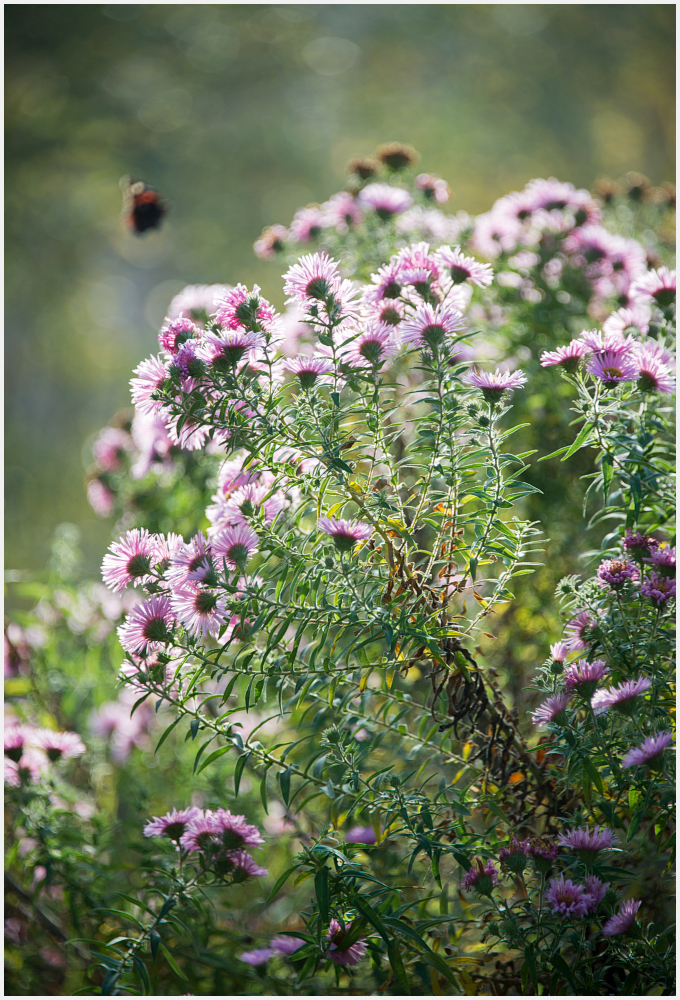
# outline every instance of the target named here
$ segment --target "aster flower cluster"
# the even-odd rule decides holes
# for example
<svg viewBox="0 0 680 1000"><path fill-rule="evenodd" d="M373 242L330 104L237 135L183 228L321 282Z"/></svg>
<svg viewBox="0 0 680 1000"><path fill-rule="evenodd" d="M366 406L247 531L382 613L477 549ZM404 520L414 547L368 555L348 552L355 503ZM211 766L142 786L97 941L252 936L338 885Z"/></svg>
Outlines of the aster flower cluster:
<svg viewBox="0 0 680 1000"><path fill-rule="evenodd" d="M476 218L471 243L479 253L488 258L498 257L502 253L509 254L521 247L537 247L545 234L556 235L566 235L583 228L596 226L601 220L600 208L587 190L576 190L573 185L551 178L547 180L536 179L529 182L521 192L512 192L496 201L489 212Z"/></svg>
<svg viewBox="0 0 680 1000"><path fill-rule="evenodd" d="M172 841L193 860L194 855L205 872L209 871L222 879L227 879L232 883L239 883L266 875L268 870L257 864L245 848L262 846L264 840L257 827L248 823L243 815L233 815L229 810L221 809L213 811L191 807L183 810L174 809L162 817L155 817L147 823L144 829L144 836L159 838L165 837Z"/></svg>
<svg viewBox="0 0 680 1000"><path fill-rule="evenodd" d="M610 883L604 883L596 876L587 876L583 884L575 882L561 875L550 880L546 889L545 898L553 913L565 920L575 918L582 918L595 912L605 896L610 887Z"/></svg>
<svg viewBox="0 0 680 1000"><path fill-rule="evenodd" d="M137 414L160 421L173 445L192 450L201 449L207 441L209 428L187 410L186 403L207 405L221 399L220 387L224 379L237 376L271 378L273 353L280 338L279 317L269 302L263 298L257 285L250 291L241 283L234 288L219 285L219 293L201 296L202 305L192 310L190 297L167 318L158 336L162 353L147 359L138 366L131 382L132 398ZM226 440L226 432L214 431L212 440ZM248 409L235 403L235 412L247 417ZM203 317L199 323L188 317L194 313Z"/></svg>
<svg viewBox="0 0 680 1000"><path fill-rule="evenodd" d="M381 230L408 237L454 241L460 233L461 223L456 217L444 214L437 206L445 205L450 196L449 186L442 178L426 173L417 174L410 185L404 178L404 171L414 166L419 156L412 148L398 143L392 143L378 148L373 157L351 160L347 167L348 178L347 189L334 194L323 204L310 204L297 211L288 227L277 225L267 227L254 245L256 256L269 261L286 250L312 245L330 248L350 232L366 239Z"/></svg>
<svg viewBox="0 0 680 1000"><path fill-rule="evenodd" d="M5 756L4 773L5 784L16 787L36 782L49 772L50 766L62 761L79 757L85 752L86 747L77 733L55 731L23 724L15 723L4 728L4 752Z"/></svg>
<svg viewBox="0 0 680 1000"><path fill-rule="evenodd" d="M643 393L655 392L664 395L672 394L675 390L675 379L673 374L674 358L659 342L652 340L637 340L634 335L640 331L623 325L623 318L621 323L605 322L603 332L592 330L583 331L580 337L554 351L545 351L541 356L542 367L559 366L568 373L576 373L586 358L586 371L610 390L620 384L635 382L638 390ZM616 312L609 320L618 318Z"/></svg>

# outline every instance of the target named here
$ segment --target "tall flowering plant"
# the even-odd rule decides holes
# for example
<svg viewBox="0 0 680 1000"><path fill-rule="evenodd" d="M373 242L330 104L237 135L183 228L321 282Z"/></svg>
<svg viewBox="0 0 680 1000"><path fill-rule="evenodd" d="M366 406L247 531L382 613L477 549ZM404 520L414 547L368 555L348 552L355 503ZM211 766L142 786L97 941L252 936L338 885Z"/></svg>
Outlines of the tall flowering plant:
<svg viewBox="0 0 680 1000"><path fill-rule="evenodd" d="M631 235L608 230L602 200L554 180L532 182L476 219L443 213L449 186L427 173L407 182L415 151L390 143L369 160L353 160L347 190L264 233L254 248L263 259L287 257L282 316L256 287L192 286L174 300L159 336L160 353L139 364L132 380L133 417L125 413L96 441L88 491L95 510L124 513L101 569L119 624L122 693L90 716L91 732L120 768L137 751L149 768L172 748L184 778L143 828L140 873L134 884L96 901L106 919L80 947L93 950L99 992L157 992L159 970L206 993L199 969L215 969L213 992L452 994L574 991L578 995L672 990L666 886L673 830L670 613L675 601L669 398L673 391L674 275ZM520 660L536 599L535 569L547 544L537 520L568 550L559 559L571 572L557 588L565 619L561 635L557 606L539 636L550 657L533 672L533 693L519 690L533 670ZM39 789L47 772L14 765L12 739L6 748L11 795ZM585 572L578 574L574 552L584 548L581 506L589 516ZM75 867L68 872L72 893L82 892ZM536 411L537 390L549 401Z"/></svg>

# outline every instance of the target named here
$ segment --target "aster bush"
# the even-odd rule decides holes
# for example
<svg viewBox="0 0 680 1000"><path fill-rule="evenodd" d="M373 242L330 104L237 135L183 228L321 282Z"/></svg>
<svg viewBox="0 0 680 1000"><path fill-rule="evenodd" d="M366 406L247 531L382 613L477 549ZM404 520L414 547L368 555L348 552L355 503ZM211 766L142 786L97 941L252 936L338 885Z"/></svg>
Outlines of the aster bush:
<svg viewBox="0 0 680 1000"><path fill-rule="evenodd" d="M589 192L555 180L532 181L477 218L441 211L450 194L444 180L415 172L416 152L391 143L351 165L347 189L262 234L254 248L261 257L285 262L282 315L255 285L191 287L174 300L159 336L160 354L139 363L131 382L134 413L122 414L96 438L87 489L95 511L120 518L81 627L73 610L89 591L52 575L33 615L8 630L9 669L17 703L6 739L6 777L14 829L9 865L20 927L23 899L43 908L46 888L58 887L68 990L105 995L195 993L453 995L489 992L600 995L673 991L668 888L673 839L671 617L675 599L671 435L675 278L648 243L662 212L639 220L647 245L616 228L622 218ZM547 579L566 569L554 600L537 581L550 546L560 549ZM45 712L58 730L62 718L82 719L81 735L35 728ZM104 682L68 691L73 661ZM119 774L116 817L107 810L104 775ZM530 663L524 657L532 614L544 624ZM80 801L86 788L93 804L79 820L61 802ZM27 884L38 867L50 873L34 889ZM547 403L538 413L527 400L542 392Z"/></svg>

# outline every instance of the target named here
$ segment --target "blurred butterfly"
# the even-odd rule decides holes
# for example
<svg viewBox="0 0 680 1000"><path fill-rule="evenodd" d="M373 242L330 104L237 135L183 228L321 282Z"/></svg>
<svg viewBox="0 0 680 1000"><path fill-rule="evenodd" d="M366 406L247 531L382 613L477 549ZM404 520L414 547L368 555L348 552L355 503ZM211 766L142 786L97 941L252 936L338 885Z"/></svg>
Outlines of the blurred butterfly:
<svg viewBox="0 0 680 1000"><path fill-rule="evenodd" d="M123 219L125 226L136 235L140 235L148 230L158 228L168 208L167 204L155 189L147 185L142 181L133 181L129 178L123 178L121 182L124 198Z"/></svg>

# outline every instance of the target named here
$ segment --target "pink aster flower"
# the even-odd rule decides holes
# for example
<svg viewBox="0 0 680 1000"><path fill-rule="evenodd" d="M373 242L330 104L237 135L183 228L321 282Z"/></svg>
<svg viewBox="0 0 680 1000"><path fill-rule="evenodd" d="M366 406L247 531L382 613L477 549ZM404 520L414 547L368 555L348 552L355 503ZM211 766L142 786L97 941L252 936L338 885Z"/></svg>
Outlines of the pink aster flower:
<svg viewBox="0 0 680 1000"><path fill-rule="evenodd" d="M223 856L227 863L227 870L234 883L242 883L252 878L259 878L268 875L268 870L262 866L258 865L249 853L244 850L238 849L239 850L229 851Z"/></svg>
<svg viewBox="0 0 680 1000"><path fill-rule="evenodd" d="M401 294L403 283L401 279L401 265L396 255L387 264L382 266L377 272L371 275L371 284L364 289L363 296L364 304L369 307L386 300L391 301L398 300Z"/></svg>
<svg viewBox="0 0 680 1000"><path fill-rule="evenodd" d="M44 754L36 748L27 748L22 754L21 759L17 761L7 758L4 763L4 779L6 784L15 787L38 781L48 768L48 762Z"/></svg>
<svg viewBox="0 0 680 1000"><path fill-rule="evenodd" d="M321 206L324 226L334 228L341 234L346 234L350 229L359 224L363 219L363 214L354 197L347 192L338 192L330 197L330 199Z"/></svg>
<svg viewBox="0 0 680 1000"><path fill-rule="evenodd" d="M215 555L220 566L223 558L225 560L229 569L233 570L243 567L259 549L257 535L253 529L244 523L228 527L216 534L212 543Z"/></svg>
<svg viewBox="0 0 680 1000"><path fill-rule="evenodd" d="M135 445L138 450L138 454L130 470L133 479L141 479L148 473L154 463L159 463L167 461L172 443L166 427L163 411L152 414L148 414L137 411L132 422L131 434Z"/></svg>
<svg viewBox="0 0 680 1000"><path fill-rule="evenodd" d="M197 328L189 318L182 317L170 321L166 321L158 336L159 344L168 354L172 356L176 355L181 346L188 340L196 338L199 332Z"/></svg>
<svg viewBox="0 0 680 1000"><path fill-rule="evenodd" d="M53 762L62 759L74 758L83 754L86 748L79 735L72 732L56 732L48 730L39 730L35 735L35 744L46 753L49 760Z"/></svg>
<svg viewBox="0 0 680 1000"><path fill-rule="evenodd" d="M288 504L284 494L280 491L272 492L271 485L260 483L251 483L240 487L232 492L223 505L220 514L221 520L226 524L235 525L241 523L246 524L249 519L257 518L261 511L266 524L271 524L279 514Z"/></svg>
<svg viewBox="0 0 680 1000"><path fill-rule="evenodd" d="M493 270L490 265L477 262L474 258L464 254L459 247L442 246L436 253L435 257L441 269L449 275L453 285L461 284L467 281L480 287L487 287L493 282Z"/></svg>
<svg viewBox="0 0 680 1000"><path fill-rule="evenodd" d="M397 267L400 279L403 283L415 285L418 290L418 284L427 285L433 284L440 276L440 267L435 255L430 250L429 244L423 240L403 248L392 259Z"/></svg>
<svg viewBox="0 0 680 1000"><path fill-rule="evenodd" d="M219 809L192 818L182 839L183 848L192 852L218 849L235 852L246 846L258 846L264 843L263 837L256 826L247 823L243 815L233 815L229 810Z"/></svg>
<svg viewBox="0 0 680 1000"><path fill-rule="evenodd" d="M260 287L255 284L251 292L244 284L238 284L235 288L227 290L217 303L216 320L219 325L230 330L238 330L244 327L250 331L256 333L264 331L272 332L278 319L277 313L269 302L262 297Z"/></svg>
<svg viewBox="0 0 680 1000"><path fill-rule="evenodd" d="M432 199L439 204L444 204L449 200L450 194L450 188L446 181L433 175L422 173L416 177L414 182L416 187L423 192L428 199Z"/></svg>
<svg viewBox="0 0 680 1000"><path fill-rule="evenodd" d="M625 551L630 552L632 557L638 561L642 561L644 556L649 555L659 544L658 540L650 536L646 536L640 533L635 533L628 529L623 540L623 547Z"/></svg>
<svg viewBox="0 0 680 1000"><path fill-rule="evenodd" d="M264 229L261 236L254 242L253 249L255 253L260 259L267 260L272 260L285 249L286 242L289 238L289 233L287 229L280 225L273 225Z"/></svg>
<svg viewBox="0 0 680 1000"><path fill-rule="evenodd" d="M372 319L377 323L391 326L393 329L398 328L405 316L405 303L401 300L384 299L370 307L368 311Z"/></svg>
<svg viewBox="0 0 680 1000"><path fill-rule="evenodd" d="M528 379L521 371L509 372L504 372L499 369L494 373L483 372L476 369L471 369L462 376L461 382L471 387L480 389L487 403L496 404L501 400L504 392L522 388Z"/></svg>
<svg viewBox="0 0 680 1000"><path fill-rule="evenodd" d="M128 530L125 536L117 542L112 543L109 552L104 557L102 563L102 575L104 582L110 589L120 592L130 585L150 582L153 578L151 568L157 561L157 538L151 535L146 528Z"/></svg>
<svg viewBox="0 0 680 1000"><path fill-rule="evenodd" d="M591 704L595 715L600 715L612 708L627 712L632 710L632 701L652 686L652 681L648 678L640 677L633 681L627 681L620 685L606 690L597 691L592 699Z"/></svg>
<svg viewBox="0 0 680 1000"><path fill-rule="evenodd" d="M136 408L141 412L147 414L156 413L162 405L160 401L155 400L151 397L164 385L168 378L168 372L159 357L152 356L139 364L135 371L136 378L130 380L132 400Z"/></svg>
<svg viewBox="0 0 680 1000"><path fill-rule="evenodd" d="M665 395L669 395L675 393L675 380L668 367L657 353L656 344L644 344L639 346L635 353L635 358L638 368L638 389L642 392L658 392Z"/></svg>
<svg viewBox="0 0 680 1000"><path fill-rule="evenodd" d="M591 330L583 330L578 338L579 342L586 346L588 350L595 353L610 352L625 354L630 353L637 347L637 343L632 336L613 331L607 332L593 329Z"/></svg>
<svg viewBox="0 0 680 1000"><path fill-rule="evenodd" d="M233 371L246 353L261 347L263 342L261 334L244 328L223 330L220 334L209 333L205 335L199 350L199 357L207 363L225 371Z"/></svg>
<svg viewBox="0 0 680 1000"><path fill-rule="evenodd" d="M172 840L179 841L191 821L201 815L201 810L195 807L179 810L175 808L161 817L154 817L146 823L143 833L147 837L167 837Z"/></svg>
<svg viewBox="0 0 680 1000"><path fill-rule="evenodd" d="M89 481L86 488L87 498L89 504L97 516L102 517L108 517L113 511L115 504L115 495L99 478L94 478Z"/></svg>
<svg viewBox="0 0 680 1000"><path fill-rule="evenodd" d="M231 492L239 487L258 480L262 474L254 462L248 469L244 469L244 459L237 458L223 462L218 472L218 493L211 499L218 500L227 497Z"/></svg>
<svg viewBox="0 0 680 1000"><path fill-rule="evenodd" d="M536 868L540 873L547 874L550 870L553 863L557 857L559 852L557 845L553 840L535 837L529 839L529 853Z"/></svg>
<svg viewBox="0 0 680 1000"><path fill-rule="evenodd" d="M302 256L298 262L289 269L285 276L284 292L289 296L288 301L298 301L305 305L315 301L326 301L329 296L338 294L341 289L341 279L337 264L323 251L318 253Z"/></svg>
<svg viewBox="0 0 680 1000"><path fill-rule="evenodd" d="M597 876L591 875L584 878L585 888L589 897L588 912L592 913L596 911L599 905L604 899L611 883L604 882Z"/></svg>
<svg viewBox="0 0 680 1000"><path fill-rule="evenodd" d="M342 553L350 551L357 542L370 539L374 529L368 524L362 521L330 518L325 516L318 519L317 524L318 529L331 536L337 549Z"/></svg>
<svg viewBox="0 0 680 1000"><path fill-rule="evenodd" d="M630 297L634 300L648 301L653 299L656 304L662 308L666 308L674 302L676 294L676 272L664 266L656 270L652 270L637 278L630 289Z"/></svg>
<svg viewBox="0 0 680 1000"><path fill-rule="evenodd" d="M553 913L560 916L564 919L569 919L573 917L582 917L587 915L591 899L584 886L575 883L561 875L559 877L553 878L549 881L545 896L546 901L551 905Z"/></svg>
<svg viewBox="0 0 680 1000"><path fill-rule="evenodd" d="M149 600L136 605L132 612L123 625L118 627L118 633L121 644L127 651L134 653L141 653L145 650L149 651L161 648L167 644L172 638L171 630L174 623L175 616L172 609L170 598L166 596L153 596Z"/></svg>
<svg viewBox="0 0 680 1000"><path fill-rule="evenodd" d="M34 731L32 727L14 724L15 725L8 725L4 733L4 752L7 757L17 763L27 747L33 742L34 736Z"/></svg>
<svg viewBox="0 0 680 1000"><path fill-rule="evenodd" d="M584 610L578 613L574 619L567 623L564 629L564 643L567 649L571 652L575 652L587 649L587 643L586 638L588 634L596 625L596 621L590 612Z"/></svg>
<svg viewBox="0 0 680 1000"><path fill-rule="evenodd" d="M376 842L376 836L372 827L366 826L355 826L348 831L345 838L347 843L369 845L374 845Z"/></svg>
<svg viewBox="0 0 680 1000"><path fill-rule="evenodd" d="M181 542L173 551L170 557L170 563L166 576L171 583L182 583L188 580L199 582L214 574L211 546L201 530L188 543Z"/></svg>
<svg viewBox="0 0 680 1000"><path fill-rule="evenodd" d="M188 285L177 295L172 299L168 311L167 321L173 321L182 318L192 320L201 327L214 312L220 299L229 289L228 285L215 284L215 285Z"/></svg>
<svg viewBox="0 0 680 1000"><path fill-rule="evenodd" d="M323 230L325 222L325 216L321 208L317 205L311 205L297 210L290 226L290 235L294 242L301 243L306 243L318 238Z"/></svg>
<svg viewBox="0 0 680 1000"><path fill-rule="evenodd" d="M475 891L480 895L491 896L491 892L498 882L498 870L494 864L490 861L484 866L482 860L477 858L475 863L465 875L463 881L463 886L466 891Z"/></svg>
<svg viewBox="0 0 680 1000"><path fill-rule="evenodd" d="M532 714L532 720L535 725L545 726L550 723L555 722L562 725L566 720L566 710L570 700L569 694L563 693L559 693L550 697L539 706Z"/></svg>
<svg viewBox="0 0 680 1000"><path fill-rule="evenodd" d="M639 369L635 357L632 353L625 353L617 351L606 351L593 355L588 364L587 369L590 374L599 379L608 387L614 386L624 381L632 381L638 379Z"/></svg>
<svg viewBox="0 0 680 1000"><path fill-rule="evenodd" d="M395 334L394 326L376 321L369 321L364 331L350 343L343 356L343 360L354 367L369 368L380 365L397 354L400 346L399 338Z"/></svg>
<svg viewBox="0 0 680 1000"><path fill-rule="evenodd" d="M676 576L676 548L665 544L657 547L652 551L650 557L643 560L644 562L652 565L656 571L658 571L667 576Z"/></svg>
<svg viewBox="0 0 680 1000"><path fill-rule="evenodd" d="M327 955L335 964L345 967L349 967L357 965L366 952L366 938L362 937L348 947L343 948L343 941L351 930L352 922L347 922L343 930L340 922L333 918L330 922L328 931L326 936L330 943L327 950Z"/></svg>
<svg viewBox="0 0 680 1000"><path fill-rule="evenodd" d="M502 253L509 253L516 249L523 236L523 228L521 222L506 214L490 212L476 217L472 236L470 240L471 247L482 256L493 259L497 257Z"/></svg>
<svg viewBox="0 0 680 1000"><path fill-rule="evenodd" d="M673 737L671 732L661 732L645 739L641 745L629 751L622 760L622 766L627 768L631 767L644 766L653 762L658 762L658 760L667 747L671 745L673 741Z"/></svg>
<svg viewBox="0 0 680 1000"><path fill-rule="evenodd" d="M93 454L96 462L101 470L107 472L116 471L122 468L123 459L126 453L132 450L132 439L129 433L120 428L107 426L102 429L92 447Z"/></svg>
<svg viewBox="0 0 680 1000"><path fill-rule="evenodd" d="M222 627L227 623L230 613L226 611L226 596L201 587L192 581L187 581L183 584L178 586L173 591L171 600L172 608L177 620L190 633L203 639L209 635L217 637Z"/></svg>
<svg viewBox="0 0 680 1000"><path fill-rule="evenodd" d="M248 951L242 953L238 956L240 960L256 968L264 966L267 962L275 953L271 948L261 948Z"/></svg>
<svg viewBox="0 0 680 1000"><path fill-rule="evenodd" d="M580 365L582 359L588 352L588 348L579 340L573 340L567 345L563 345L553 352L543 352L540 361L542 367L556 365L562 366L567 372L573 373L577 371Z"/></svg>
<svg viewBox="0 0 680 1000"><path fill-rule="evenodd" d="M425 207L417 204L396 217L395 224L398 233L406 235L412 239L420 239L440 243L452 243L459 239L463 226L457 217L448 215L433 207Z"/></svg>
<svg viewBox="0 0 680 1000"><path fill-rule="evenodd" d="M527 184L523 193L532 212L555 213L570 213L572 225L580 226L586 223L596 223L600 221L600 211L589 192L584 189L576 190L571 183L561 182L554 178L546 179L534 179Z"/></svg>
<svg viewBox="0 0 680 1000"><path fill-rule="evenodd" d="M584 659L580 659L577 663L569 664L564 673L564 685L567 692L577 691L582 696L589 699L592 695L598 682L604 678L609 672L609 668L604 661L597 659L590 663Z"/></svg>
<svg viewBox="0 0 680 1000"><path fill-rule="evenodd" d="M550 646L550 653L553 661L557 663L564 663L567 655L567 648L563 642L559 642Z"/></svg>
<svg viewBox="0 0 680 1000"><path fill-rule="evenodd" d="M630 899L624 902L620 907L618 913L610 918L604 925L602 929L603 935L609 937L616 935L625 933L631 929L635 923L636 915L641 905L641 900Z"/></svg>
<svg viewBox="0 0 680 1000"><path fill-rule="evenodd" d="M640 593L652 601L658 607L660 607L676 597L676 580L651 570L646 577L640 588Z"/></svg>
<svg viewBox="0 0 680 1000"><path fill-rule="evenodd" d="M617 846L618 841L611 830L595 826L594 828L582 827L572 830L568 833L559 835L557 839L558 845L574 851L585 864L591 864L602 850L607 850Z"/></svg>
<svg viewBox="0 0 680 1000"><path fill-rule="evenodd" d="M639 580L639 571L634 564L626 560L609 559L603 561L597 569L597 576L598 580L616 590L620 589L628 582L633 582Z"/></svg>
<svg viewBox="0 0 680 1000"><path fill-rule="evenodd" d="M648 331L651 312L646 302L633 302L630 306L619 309L612 313L603 323L603 333L623 337L646 335Z"/></svg>
<svg viewBox="0 0 680 1000"><path fill-rule="evenodd" d="M413 202L411 195L404 189L384 183L372 183L363 188L358 196L358 204L365 210L373 210L381 220L386 221L403 212L411 206Z"/></svg>
<svg viewBox="0 0 680 1000"><path fill-rule="evenodd" d="M291 955L307 944L306 940L299 938L285 935L281 935L273 938L270 943L270 947L272 951L280 955L287 956Z"/></svg>
<svg viewBox="0 0 680 1000"><path fill-rule="evenodd" d="M311 356L301 355L295 358L286 359L282 367L296 375L302 389L309 389L318 384L327 384L332 383L332 374L335 369L331 359L318 355Z"/></svg>
<svg viewBox="0 0 680 1000"><path fill-rule="evenodd" d="M499 854L499 860L503 869L512 871L514 873L520 875L524 872L528 862L530 854L530 844L529 840L519 841L511 834L508 846L500 849Z"/></svg>
<svg viewBox="0 0 680 1000"><path fill-rule="evenodd" d="M403 341L413 346L432 351L442 348L447 337L463 326L463 318L461 313L456 309L446 306L438 305L434 307L428 303L422 303L416 310L415 314L402 323L401 330Z"/></svg>

